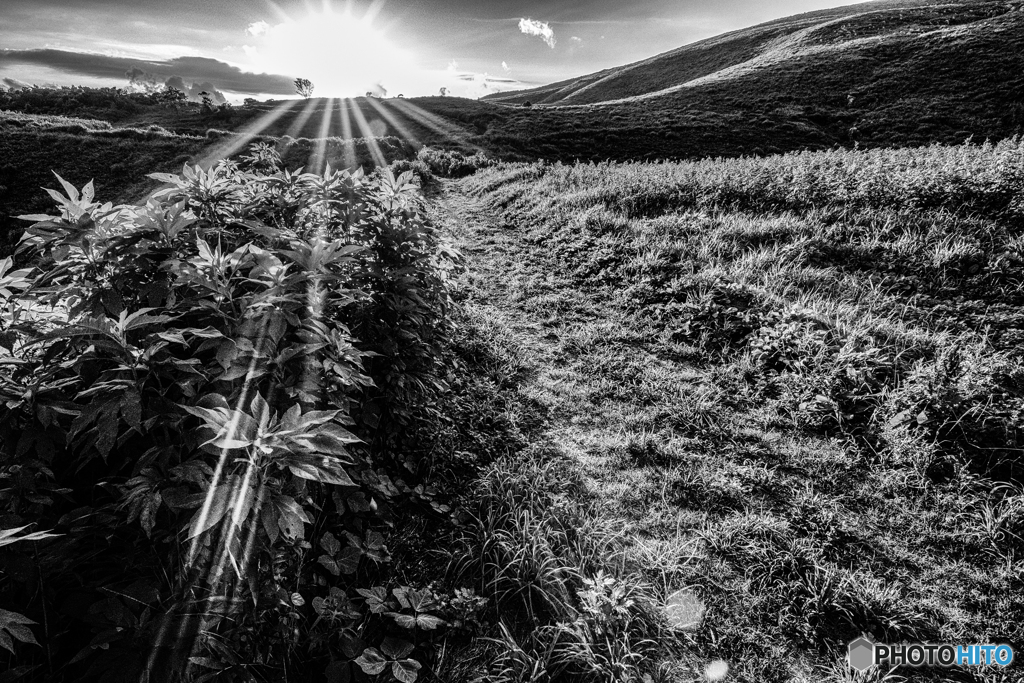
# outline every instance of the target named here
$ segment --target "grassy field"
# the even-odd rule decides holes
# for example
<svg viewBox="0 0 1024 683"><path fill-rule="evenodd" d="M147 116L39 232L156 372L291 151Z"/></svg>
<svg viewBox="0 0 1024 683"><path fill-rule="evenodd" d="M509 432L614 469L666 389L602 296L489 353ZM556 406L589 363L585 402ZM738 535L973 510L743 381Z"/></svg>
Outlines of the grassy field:
<svg viewBox="0 0 1024 683"><path fill-rule="evenodd" d="M476 547L498 547L537 600L532 629L509 627L501 636L506 680L530 680L531 666L559 681L571 671L643 672L660 681L695 681L712 660L725 660L734 681L855 681L843 660L847 642L864 633L886 642L1005 642L1024 647L1022 436L1024 369L1019 346L1024 259L1018 234L1023 222L1024 146L1014 139L997 146L971 145L871 152L835 152L678 164L502 164L447 187L437 205L468 259L467 307L503 362L509 416L532 415L530 432L498 480L513 491L520 479L562 483L558 496L519 506L531 515L484 526ZM601 594L615 620L615 647L584 646L573 626L584 620L599 567L614 587ZM671 633L657 617L665 600L683 588L707 605L699 628ZM1015 674L990 670L920 671L896 669L887 680L1009 681ZM569 538L565 534L564 506L577 519ZM585 551L603 546L604 567Z"/></svg>

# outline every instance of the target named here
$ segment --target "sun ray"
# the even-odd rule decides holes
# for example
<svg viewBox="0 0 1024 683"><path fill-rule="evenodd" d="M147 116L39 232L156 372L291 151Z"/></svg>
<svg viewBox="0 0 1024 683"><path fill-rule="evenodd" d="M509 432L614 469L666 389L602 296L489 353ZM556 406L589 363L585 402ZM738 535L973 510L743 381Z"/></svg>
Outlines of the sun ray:
<svg viewBox="0 0 1024 683"><path fill-rule="evenodd" d="M386 160L377 142L373 132L365 118L358 104L354 102L352 113L356 120L357 126L368 147L375 164L380 167L388 166Z"/></svg>
<svg viewBox="0 0 1024 683"><path fill-rule="evenodd" d="M382 117L397 130L402 137L413 144L419 144L419 140L393 113L389 111L385 103L378 102L370 97L367 101L375 110Z"/></svg>
<svg viewBox="0 0 1024 683"><path fill-rule="evenodd" d="M318 104L318 100L314 99L309 99L304 109L295 119L285 134L294 138L298 137L306 123L314 112Z"/></svg>
<svg viewBox="0 0 1024 683"><path fill-rule="evenodd" d="M220 159L226 158L238 151L294 107L298 100L286 100L255 121L245 126L225 142L214 147L197 162L202 168L207 168Z"/></svg>
<svg viewBox="0 0 1024 683"><path fill-rule="evenodd" d="M329 133L336 101L334 98L330 98L324 108L322 117L315 145L311 153L308 170L317 173L321 172L321 167L324 161L326 154Z"/></svg>
<svg viewBox="0 0 1024 683"><path fill-rule="evenodd" d="M391 101L394 106L407 116L423 126L440 134L448 139L478 150L483 150L479 145L469 142L469 132L461 127L446 121L408 101L396 99Z"/></svg>
<svg viewBox="0 0 1024 683"><path fill-rule="evenodd" d="M345 98L339 110L339 117L341 125L343 139L344 159L345 168L354 170L356 165L356 158L352 133L352 127L349 115L349 108L354 106L354 102L349 98Z"/></svg>
<svg viewBox="0 0 1024 683"><path fill-rule="evenodd" d="M270 9L277 17L281 21L289 21L290 19L289 15L273 0L266 0L265 3Z"/></svg>
<svg viewBox="0 0 1024 683"><path fill-rule="evenodd" d="M374 20L383 8L387 1L388 0L373 0L372 2L364 14L363 21L369 24Z"/></svg>
<svg viewBox="0 0 1024 683"><path fill-rule="evenodd" d="M205 527L217 488L224 476L229 449L222 448L211 480L208 485L197 523L197 528ZM256 375L257 356L250 361L232 420L227 426L227 436L232 439L237 433L240 420L240 414L250 397ZM207 608L211 607L215 598L215 587L209 579L212 574L218 583L225 563L225 552L221 551L220 556L213 566L207 566L202 570L207 578L210 585L210 595L206 598ZM185 561L186 566L191 566L198 554L198 548L203 534L197 534L191 541ZM265 318L257 339L256 348L260 347L267 334L269 323ZM182 642L186 637L187 622L182 621L178 629L175 642ZM156 651L165 644L166 630L162 629L152 656L156 658ZM191 653L195 652L198 645L197 639L192 641L189 647ZM232 521L226 516L221 519L221 526L230 525ZM222 547L230 547L230 538L222 538ZM233 495L230 508L235 509L238 499ZM251 510L250 514L259 515L260 510ZM229 536L234 531L229 528L227 532ZM210 611L206 609L203 613Z"/></svg>

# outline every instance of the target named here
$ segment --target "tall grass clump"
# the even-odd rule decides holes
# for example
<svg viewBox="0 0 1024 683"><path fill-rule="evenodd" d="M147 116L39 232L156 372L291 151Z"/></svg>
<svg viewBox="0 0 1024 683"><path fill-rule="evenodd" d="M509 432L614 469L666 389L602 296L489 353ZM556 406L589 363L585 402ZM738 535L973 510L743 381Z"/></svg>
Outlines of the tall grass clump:
<svg viewBox="0 0 1024 683"><path fill-rule="evenodd" d="M497 612L497 630L488 647L478 655L490 682L557 681L640 681L671 638L656 595L626 561L620 532L610 528L586 503L586 494L578 471L564 456L536 449L498 460L482 472L475 494L474 518L460 548L453 552L450 568L459 583L476 578L480 592L493 598Z"/></svg>

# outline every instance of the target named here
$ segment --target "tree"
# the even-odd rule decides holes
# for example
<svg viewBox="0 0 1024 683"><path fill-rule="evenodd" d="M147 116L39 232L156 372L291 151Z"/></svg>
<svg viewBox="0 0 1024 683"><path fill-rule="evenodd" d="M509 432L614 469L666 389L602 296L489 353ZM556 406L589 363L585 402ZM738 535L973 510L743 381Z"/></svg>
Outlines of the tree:
<svg viewBox="0 0 1024 683"><path fill-rule="evenodd" d="M441 87L439 93L440 91L440 96L444 97L448 95L448 89L445 87Z"/></svg>
<svg viewBox="0 0 1024 683"><path fill-rule="evenodd" d="M314 84L309 79L301 78L296 78L293 83L297 93L298 94L307 99L311 97L314 89Z"/></svg>
<svg viewBox="0 0 1024 683"><path fill-rule="evenodd" d="M159 95L159 99L164 103L173 105L184 102L189 98L183 91L173 87L165 85L163 91Z"/></svg>
<svg viewBox="0 0 1024 683"><path fill-rule="evenodd" d="M208 111L212 111L214 108L214 103L212 97L207 91L203 91L199 93L204 110Z"/></svg>

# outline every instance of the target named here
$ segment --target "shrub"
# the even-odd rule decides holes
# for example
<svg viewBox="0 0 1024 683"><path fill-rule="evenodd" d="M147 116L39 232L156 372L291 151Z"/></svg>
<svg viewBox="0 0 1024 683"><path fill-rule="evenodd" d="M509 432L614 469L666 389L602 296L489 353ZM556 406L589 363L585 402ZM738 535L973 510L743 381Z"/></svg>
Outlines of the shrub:
<svg viewBox="0 0 1024 683"><path fill-rule="evenodd" d="M426 185L434 181L435 177L429 166L424 162L419 159L409 160L403 159L399 159L392 162L389 167L392 173L397 176L407 172L412 172L420 181L421 185Z"/></svg>
<svg viewBox="0 0 1024 683"><path fill-rule="evenodd" d="M466 155L460 152L452 150L438 150L425 147L417 153L417 160L423 163L435 174L450 178L458 178L471 175L481 168L486 168L494 165L495 161L478 151L472 155Z"/></svg>
<svg viewBox="0 0 1024 683"><path fill-rule="evenodd" d="M62 535L39 541L35 552L5 552L4 566L22 568L0 576L3 604L27 615L15 625L23 637L31 621L48 624L34 633L47 647L46 680L123 679L165 681L291 676L374 674L387 668L412 681L443 618L441 597L426 589L377 583L389 558L384 532L403 501L437 505L418 479L423 467L410 449L419 425L438 419L437 395L447 386L444 347L450 333L448 277L458 260L423 216L411 174L370 177L345 171L302 175L272 168L274 156L257 152L247 171L230 162L153 176L167 185L142 207L94 202L92 183L80 191L61 179L65 194L49 191L61 209L57 216L35 216L20 249L33 265L12 273L9 258L0 269L0 398L0 474L9 484L0 498L4 528L35 522ZM36 670L44 660L27 635L14 649L19 672Z"/></svg>

